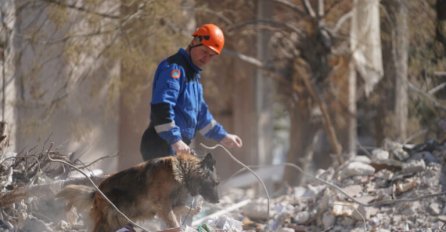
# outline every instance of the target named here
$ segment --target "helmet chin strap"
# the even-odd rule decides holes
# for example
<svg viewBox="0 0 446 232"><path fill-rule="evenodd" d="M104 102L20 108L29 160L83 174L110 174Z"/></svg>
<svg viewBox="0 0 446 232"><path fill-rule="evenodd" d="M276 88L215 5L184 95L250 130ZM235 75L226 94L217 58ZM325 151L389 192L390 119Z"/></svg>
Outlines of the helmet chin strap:
<svg viewBox="0 0 446 232"><path fill-rule="evenodd" d="M194 37L194 42L199 42L199 43L194 45L190 44L188 47L188 52L190 53L192 48L198 47L203 45L201 42L201 38L199 37Z"/></svg>
<svg viewBox="0 0 446 232"><path fill-rule="evenodd" d="M193 45L189 45L188 48L189 54L191 50L191 49L197 47L204 45L200 43L200 44Z"/></svg>

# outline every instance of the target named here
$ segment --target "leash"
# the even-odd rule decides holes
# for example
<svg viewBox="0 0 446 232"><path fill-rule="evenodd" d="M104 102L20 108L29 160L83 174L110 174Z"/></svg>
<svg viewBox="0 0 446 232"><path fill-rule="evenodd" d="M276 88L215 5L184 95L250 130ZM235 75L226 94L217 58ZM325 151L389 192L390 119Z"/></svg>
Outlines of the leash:
<svg viewBox="0 0 446 232"><path fill-rule="evenodd" d="M236 162L252 173L257 179L261 184L264 189L265 192L267 197L267 217L269 220L270 210L270 198L269 193L264 182L263 181L250 167L246 165L235 157L232 154L227 148L222 145L218 144L214 146L210 147L202 143L199 144L206 149L210 150L214 150L218 147L220 147Z"/></svg>

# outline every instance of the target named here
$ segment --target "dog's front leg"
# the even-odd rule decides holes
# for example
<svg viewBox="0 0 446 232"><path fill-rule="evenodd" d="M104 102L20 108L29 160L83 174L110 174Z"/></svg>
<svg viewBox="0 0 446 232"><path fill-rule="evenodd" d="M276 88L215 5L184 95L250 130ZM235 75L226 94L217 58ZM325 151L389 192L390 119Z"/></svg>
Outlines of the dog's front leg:
<svg viewBox="0 0 446 232"><path fill-rule="evenodd" d="M160 213L159 212L159 217L163 220L168 228L174 228L179 227L179 224L175 214L173 210L171 209L162 209Z"/></svg>
<svg viewBox="0 0 446 232"><path fill-rule="evenodd" d="M173 210L176 216L192 215L193 216L197 214L201 211L201 207L195 207L193 208L188 206L183 205L179 206L176 206Z"/></svg>

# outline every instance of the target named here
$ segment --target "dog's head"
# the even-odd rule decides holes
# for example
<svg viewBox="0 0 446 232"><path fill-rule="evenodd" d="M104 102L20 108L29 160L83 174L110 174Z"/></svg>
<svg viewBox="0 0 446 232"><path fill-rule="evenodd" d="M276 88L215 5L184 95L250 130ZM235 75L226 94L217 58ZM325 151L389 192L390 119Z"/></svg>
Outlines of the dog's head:
<svg viewBox="0 0 446 232"><path fill-rule="evenodd" d="M202 160L195 160L198 161L189 167L188 173L185 177L187 178L186 184L189 192L192 196L200 195L207 201L213 203L219 203L219 197L217 189L219 182L216 174L215 165L215 161L211 154L207 154Z"/></svg>
<svg viewBox="0 0 446 232"><path fill-rule="evenodd" d="M219 183L215 168L216 161L215 160L209 152L205 157L200 163L203 172L203 176L199 189L199 193L205 200L210 202L213 203L218 203L219 201L218 189L217 187Z"/></svg>

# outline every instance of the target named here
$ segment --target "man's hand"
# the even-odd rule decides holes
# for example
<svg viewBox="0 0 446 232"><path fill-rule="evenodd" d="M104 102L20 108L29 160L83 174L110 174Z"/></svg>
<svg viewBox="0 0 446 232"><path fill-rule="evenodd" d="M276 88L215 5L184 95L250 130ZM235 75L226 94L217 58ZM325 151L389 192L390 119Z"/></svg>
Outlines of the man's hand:
<svg viewBox="0 0 446 232"><path fill-rule="evenodd" d="M171 145L173 149L176 154L183 153L191 153L191 148L185 143L181 140L178 141Z"/></svg>
<svg viewBox="0 0 446 232"><path fill-rule="evenodd" d="M226 137L221 140L220 143L221 144L226 147L229 148L235 148L233 147L241 148L243 146L243 142L242 141L237 135L231 134L227 134Z"/></svg>

